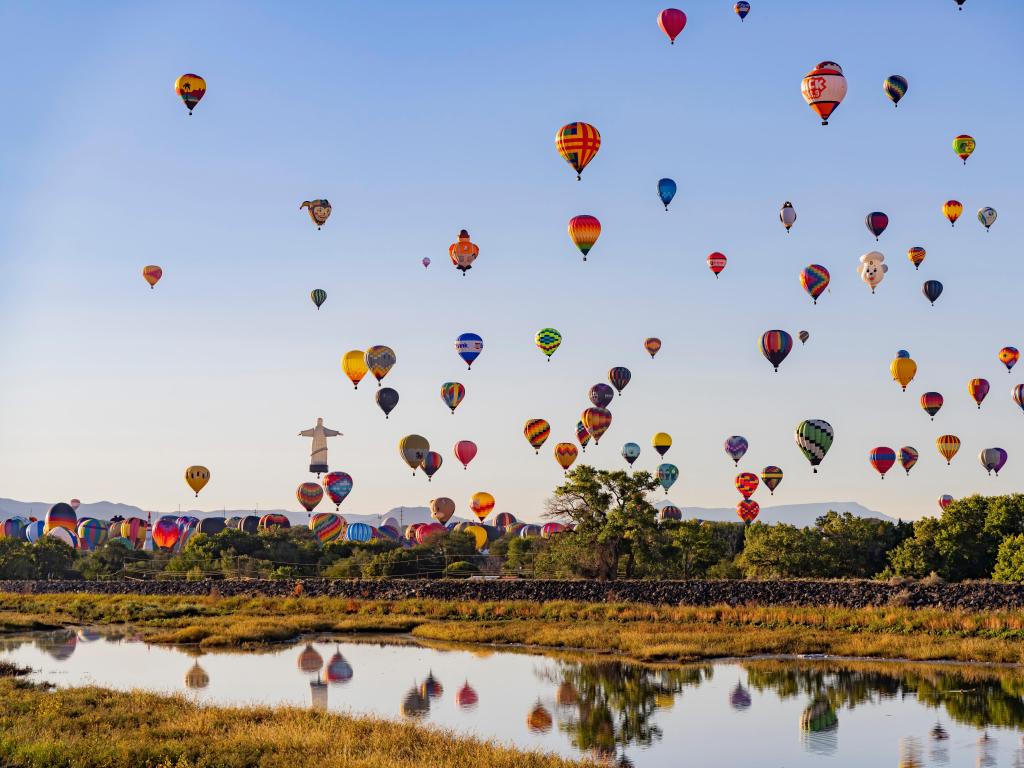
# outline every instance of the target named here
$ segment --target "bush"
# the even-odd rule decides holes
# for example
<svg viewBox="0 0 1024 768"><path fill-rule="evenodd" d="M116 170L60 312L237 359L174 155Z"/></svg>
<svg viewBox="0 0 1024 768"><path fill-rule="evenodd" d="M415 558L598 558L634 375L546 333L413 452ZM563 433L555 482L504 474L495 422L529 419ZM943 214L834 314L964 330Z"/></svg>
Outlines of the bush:
<svg viewBox="0 0 1024 768"><path fill-rule="evenodd" d="M456 561L448 565L444 570L445 577L452 578L467 578L480 572L479 568L474 564L467 561Z"/></svg>
<svg viewBox="0 0 1024 768"><path fill-rule="evenodd" d="M995 567L992 576L996 581L1011 582L1024 582L1024 533L1006 537L999 546Z"/></svg>

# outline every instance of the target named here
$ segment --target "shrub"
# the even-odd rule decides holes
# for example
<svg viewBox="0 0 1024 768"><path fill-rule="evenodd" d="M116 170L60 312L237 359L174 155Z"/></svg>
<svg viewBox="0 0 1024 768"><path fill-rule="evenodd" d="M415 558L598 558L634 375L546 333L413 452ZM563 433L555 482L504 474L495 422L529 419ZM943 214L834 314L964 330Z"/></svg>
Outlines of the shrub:
<svg viewBox="0 0 1024 768"><path fill-rule="evenodd" d="M445 569L445 576L451 578L468 578L472 575L477 574L480 572L477 566L467 561L456 561L448 565Z"/></svg>
<svg viewBox="0 0 1024 768"><path fill-rule="evenodd" d="M995 567L992 576L996 581L1011 582L1024 582L1024 534L1018 534L1005 538L999 546Z"/></svg>

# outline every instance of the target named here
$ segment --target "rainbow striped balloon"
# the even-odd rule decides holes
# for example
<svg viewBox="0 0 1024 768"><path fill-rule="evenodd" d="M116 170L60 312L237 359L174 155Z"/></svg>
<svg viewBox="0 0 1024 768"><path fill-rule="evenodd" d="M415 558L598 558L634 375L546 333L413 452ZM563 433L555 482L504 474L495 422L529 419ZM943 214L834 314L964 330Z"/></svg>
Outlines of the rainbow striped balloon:
<svg viewBox="0 0 1024 768"><path fill-rule="evenodd" d="M597 218L591 215L583 214L572 217L568 224L568 233L571 240L583 255L583 261L587 260L587 255L596 243L601 233L601 223Z"/></svg>

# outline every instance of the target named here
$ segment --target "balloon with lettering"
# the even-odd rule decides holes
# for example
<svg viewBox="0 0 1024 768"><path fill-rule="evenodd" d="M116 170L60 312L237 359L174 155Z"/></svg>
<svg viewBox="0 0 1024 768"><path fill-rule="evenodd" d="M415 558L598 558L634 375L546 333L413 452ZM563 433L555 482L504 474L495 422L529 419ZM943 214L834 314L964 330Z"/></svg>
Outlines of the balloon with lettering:
<svg viewBox="0 0 1024 768"><path fill-rule="evenodd" d="M917 463L919 456L919 452L914 448L910 446L902 446L899 451L899 459L900 463L908 476L911 468Z"/></svg>
<svg viewBox="0 0 1024 768"><path fill-rule="evenodd" d="M888 217L885 213L876 211L868 214L865 218L865 224L868 229L875 237L877 241L888 225L889 221Z"/></svg>
<svg viewBox="0 0 1024 768"><path fill-rule="evenodd" d="M543 419L531 419L526 421L524 428L524 435L531 446L535 449L535 453L539 454L539 450L550 435L550 423Z"/></svg>
<svg viewBox="0 0 1024 768"><path fill-rule="evenodd" d="M336 504L336 509L340 508L340 504L344 501L351 491L353 486L353 479L348 473L339 471L335 471L325 474L322 482L324 488L332 502Z"/></svg>
<svg viewBox="0 0 1024 768"><path fill-rule="evenodd" d="M668 8L661 11L658 16L658 25L664 33L669 39L671 44L673 44L678 35L682 32L687 22L686 14L682 11L674 8Z"/></svg>
<svg viewBox="0 0 1024 768"><path fill-rule="evenodd" d="M830 61L824 61L817 64L803 79L801 83L801 92L806 102L818 115L822 121L822 125L827 125L829 118L841 103L847 92L847 84L840 65Z"/></svg>
<svg viewBox="0 0 1024 768"><path fill-rule="evenodd" d="M677 191L677 186L675 181L670 178L663 178L658 181L657 187L658 193L666 211L670 203L674 197Z"/></svg>
<svg viewBox="0 0 1024 768"><path fill-rule="evenodd" d="M773 365L775 372L792 350L793 344L792 336L784 330L769 330L762 335L760 345L762 355Z"/></svg>
<svg viewBox="0 0 1024 768"><path fill-rule="evenodd" d="M615 394L611 386L604 383L597 383L590 388L588 396L592 404L596 407L604 408L608 406L614 398Z"/></svg>
<svg viewBox="0 0 1024 768"><path fill-rule="evenodd" d="M1018 361L1020 357L1020 353L1015 347L1008 346L1001 349L998 355L999 361L1004 364L1008 372L1009 373Z"/></svg>
<svg viewBox="0 0 1024 768"><path fill-rule="evenodd" d="M784 226L788 235L797 218L796 212L791 202L785 201L779 213L779 219Z"/></svg>
<svg viewBox="0 0 1024 768"><path fill-rule="evenodd" d="M762 471L761 476L761 480L768 489L772 496L774 491L783 480L783 472L781 468L773 465L768 465Z"/></svg>
<svg viewBox="0 0 1024 768"><path fill-rule="evenodd" d="M574 122L562 126L556 134L556 148L559 153L576 172L579 180L584 169L595 157L600 148L601 142L600 134L594 126L584 122Z"/></svg>
<svg viewBox="0 0 1024 768"><path fill-rule="evenodd" d="M939 437L936 441L936 447L939 452L947 461L947 465L951 464L952 460L960 449L961 443L960 439L956 436L947 434Z"/></svg>
<svg viewBox="0 0 1024 768"><path fill-rule="evenodd" d="M916 270L918 269L925 259L926 255L926 250L920 246L916 246L909 248L907 254L908 258L914 265Z"/></svg>
<svg viewBox="0 0 1024 768"><path fill-rule="evenodd" d="M296 491L296 498L302 506L307 512L311 512L321 501L324 495L324 491L320 484L313 482L303 482L298 487Z"/></svg>
<svg viewBox="0 0 1024 768"><path fill-rule="evenodd" d="M900 100L906 95L908 88L908 81L903 77L899 75L891 75L883 82L883 90L893 103L896 108Z"/></svg>
<svg viewBox="0 0 1024 768"><path fill-rule="evenodd" d="M963 204L956 200L947 200L942 207L943 215L950 221L951 226L955 226L955 223L963 211Z"/></svg>
<svg viewBox="0 0 1024 768"><path fill-rule="evenodd" d="M962 134L955 137L952 143L953 149L957 156L962 160L965 166L968 158L972 154L976 147L976 142L974 138L966 134Z"/></svg>
<svg viewBox="0 0 1024 768"><path fill-rule="evenodd" d="M473 441L467 440L459 440L454 447L454 453L456 457L463 465L465 470L468 468L468 464L474 459L477 454L477 446Z"/></svg>
<svg viewBox="0 0 1024 768"><path fill-rule="evenodd" d="M734 11L741 21L742 22L748 14L750 10L750 3L745 0L741 0L734 4Z"/></svg>
<svg viewBox="0 0 1024 768"><path fill-rule="evenodd" d="M724 445L724 449L727 454L734 462L737 466L740 459L744 456L748 449L749 445L745 437L737 435L733 435L726 439Z"/></svg>
<svg viewBox="0 0 1024 768"><path fill-rule="evenodd" d="M69 504L62 502L58 502L50 507L44 518L44 533L48 533L56 528L63 528L72 532L76 532L78 523L75 510Z"/></svg>
<svg viewBox="0 0 1024 768"><path fill-rule="evenodd" d="M803 288L812 299L815 305L817 300L828 287L830 280L830 273L824 266L816 264L811 264L802 271L800 277L800 281Z"/></svg>
<svg viewBox="0 0 1024 768"><path fill-rule="evenodd" d="M584 214L572 217L568 224L568 233L571 240L583 256L583 261L587 261L587 256L597 241L601 233L601 223L597 218L591 215Z"/></svg>
<svg viewBox="0 0 1024 768"><path fill-rule="evenodd" d="M207 86L205 79L196 74L190 73L180 75L175 82L175 92L181 98L189 113L191 115L194 109L205 95Z"/></svg>
<svg viewBox="0 0 1024 768"><path fill-rule="evenodd" d="M467 332L457 337L455 344L455 348L457 353L462 360L467 363L467 368L471 369L472 364L479 356L483 349L483 341L481 337L475 333Z"/></svg>
<svg viewBox="0 0 1024 768"><path fill-rule="evenodd" d="M727 257L723 254L716 251L708 255L707 260L708 267L714 274L717 280L720 273L723 272L727 264Z"/></svg>
<svg viewBox="0 0 1024 768"><path fill-rule="evenodd" d="M801 422L797 427L795 433L796 443L811 465L814 473L817 473L817 468L821 463L834 441L834 430L828 422L818 419L812 419Z"/></svg>
<svg viewBox="0 0 1024 768"><path fill-rule="evenodd" d="M581 416L581 421L594 440L598 445L601 438L610 426L612 421L612 414L607 408L595 407L585 409Z"/></svg>

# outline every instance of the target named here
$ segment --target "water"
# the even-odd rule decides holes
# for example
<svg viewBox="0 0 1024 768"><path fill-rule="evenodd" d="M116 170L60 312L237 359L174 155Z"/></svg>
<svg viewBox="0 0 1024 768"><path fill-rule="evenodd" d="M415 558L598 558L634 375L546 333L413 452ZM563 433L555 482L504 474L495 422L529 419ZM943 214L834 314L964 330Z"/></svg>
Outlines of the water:
<svg viewBox="0 0 1024 768"><path fill-rule="evenodd" d="M876 662L766 661L651 667L597 656L553 655L418 643L387 638L301 643L267 652L196 653L195 649L147 645L129 637L81 630L8 636L0 640L0 658L34 668L33 678L60 686L95 685L124 690L141 688L157 692L183 692L201 704L284 704L400 719L406 718L512 744L574 756L594 754L617 764L649 768L688 765L712 767L887 766L1000 766L1024 768L1024 670Z"/></svg>

